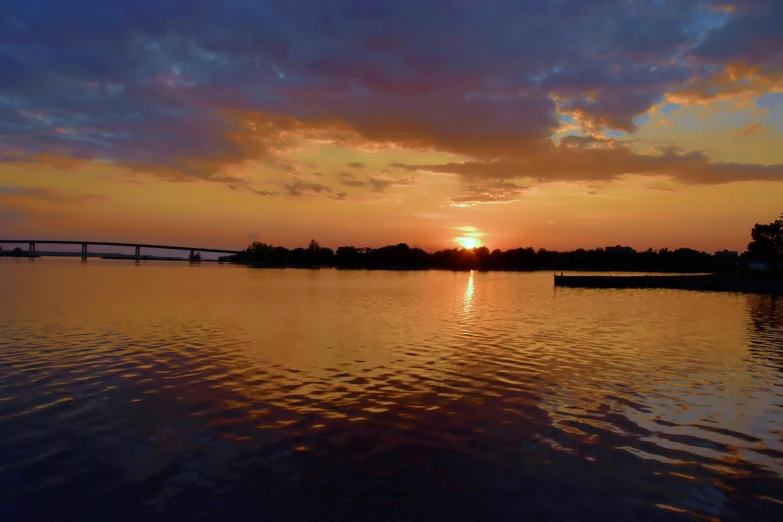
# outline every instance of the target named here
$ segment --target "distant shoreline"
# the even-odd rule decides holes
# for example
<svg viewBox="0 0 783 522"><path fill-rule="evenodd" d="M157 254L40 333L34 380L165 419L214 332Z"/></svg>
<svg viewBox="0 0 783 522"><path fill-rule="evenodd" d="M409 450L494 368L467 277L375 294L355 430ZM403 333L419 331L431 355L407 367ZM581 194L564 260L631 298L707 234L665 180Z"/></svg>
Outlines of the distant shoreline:
<svg viewBox="0 0 783 522"><path fill-rule="evenodd" d="M238 263L230 261L219 261L219 263L248 267L254 269L285 270L283 269L302 270L334 269L341 271L389 271L396 272L411 271L415 272L430 271L463 272L469 272L473 271L482 273L497 272L531 273L536 272L553 272L552 268L482 268L460 267L451 268L447 267L410 267L390 265L373 267L369 266L357 266L317 265L275 265L259 263ZM564 271L570 272L615 273L642 274L659 273L676 275L680 274L684 275L705 274L703 270L684 271L680 270L660 270L622 269L570 268Z"/></svg>
<svg viewBox="0 0 783 522"><path fill-rule="evenodd" d="M723 251L710 254L687 248L638 251L626 246L616 246L590 250L578 249L573 251L561 252L525 247L502 251L498 249L491 250L485 246L473 248L454 248L429 252L403 243L376 248L345 246L335 249L323 248L313 239L306 248L289 249L254 241L246 250L218 259L257 268L307 267L328 266L343 269L375 269L408 270L439 269L447 270L520 271L550 270L561 271L616 271L650 273L699 273L732 272L745 267L748 261L735 251Z"/></svg>

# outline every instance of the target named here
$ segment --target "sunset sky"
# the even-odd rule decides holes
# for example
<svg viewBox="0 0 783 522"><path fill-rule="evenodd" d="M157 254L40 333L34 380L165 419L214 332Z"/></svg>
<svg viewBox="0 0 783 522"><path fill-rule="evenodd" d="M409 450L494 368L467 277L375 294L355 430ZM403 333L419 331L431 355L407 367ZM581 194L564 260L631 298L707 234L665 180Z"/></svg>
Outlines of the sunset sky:
<svg viewBox="0 0 783 522"><path fill-rule="evenodd" d="M0 3L0 239L21 238L132 241L243 249L252 239L294 248L315 238L324 246L377 246L402 242L428 249L456 246L455 238L471 237L493 249L529 246L561 250L623 244L639 248L745 249L753 223L774 221L783 211L783 0L263 0L8 0Z"/></svg>

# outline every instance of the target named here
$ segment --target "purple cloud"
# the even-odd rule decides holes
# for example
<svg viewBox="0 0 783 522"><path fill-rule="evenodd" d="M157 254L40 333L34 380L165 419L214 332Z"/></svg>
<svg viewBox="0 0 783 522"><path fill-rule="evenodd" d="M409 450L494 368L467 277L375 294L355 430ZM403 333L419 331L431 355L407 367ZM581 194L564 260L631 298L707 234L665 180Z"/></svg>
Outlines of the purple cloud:
<svg viewBox="0 0 783 522"><path fill-rule="evenodd" d="M0 4L0 158L59 155L88 160L98 159L177 180L200 179L241 186L242 180L219 174L222 166L273 155L290 145L290 134L310 129L366 141L453 152L488 162L518 156L521 150L538 150L558 124L558 108L598 127L633 131L633 120L670 92L686 88L693 79L705 82L737 62L779 76L783 70L781 21L783 13L780 0L717 1L713 0L570 0L411 2L348 0L328 6L314 0L250 2L242 0L32 0ZM289 195L320 191L294 183L285 189ZM242 115L251 113L265 117L263 124L247 125Z"/></svg>

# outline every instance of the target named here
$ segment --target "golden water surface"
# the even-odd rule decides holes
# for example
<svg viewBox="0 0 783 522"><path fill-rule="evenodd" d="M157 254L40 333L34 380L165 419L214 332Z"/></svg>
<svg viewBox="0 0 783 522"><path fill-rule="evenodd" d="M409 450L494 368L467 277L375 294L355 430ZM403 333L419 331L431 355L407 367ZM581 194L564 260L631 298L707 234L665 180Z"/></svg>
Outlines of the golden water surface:
<svg viewBox="0 0 783 522"><path fill-rule="evenodd" d="M603 290L553 289L551 273L523 273L261 270L229 265L41 258L0 260L0 519L171 520L179 516L224 519L241 516L279 520L515 520L520 519L585 520L783 520L783 300L768 296L659 290Z"/></svg>

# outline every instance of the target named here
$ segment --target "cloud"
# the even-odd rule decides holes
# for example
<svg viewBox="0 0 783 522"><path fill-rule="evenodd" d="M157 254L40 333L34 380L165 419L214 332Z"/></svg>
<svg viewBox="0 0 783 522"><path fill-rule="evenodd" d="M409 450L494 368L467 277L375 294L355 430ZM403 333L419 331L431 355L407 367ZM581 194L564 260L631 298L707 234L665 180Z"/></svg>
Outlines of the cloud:
<svg viewBox="0 0 783 522"><path fill-rule="evenodd" d="M475 193L477 194L472 194L454 197L449 199L450 203L459 205L470 204L493 203L506 203L514 200L507 196L489 193Z"/></svg>
<svg viewBox="0 0 783 522"><path fill-rule="evenodd" d="M359 179L352 173L340 172L337 177L338 184L351 187L365 187L369 186L369 182Z"/></svg>
<svg viewBox="0 0 783 522"><path fill-rule="evenodd" d="M673 192L677 190L675 188L665 184L661 183L655 183L648 185L646 188L650 190L660 191L665 192Z"/></svg>
<svg viewBox="0 0 783 522"><path fill-rule="evenodd" d="M739 132L739 136L743 137L756 135L760 134L764 132L764 128L760 123L756 122L757 123L753 123Z"/></svg>
<svg viewBox="0 0 783 522"><path fill-rule="evenodd" d="M346 163L347 166L356 169L360 169L364 168L364 164L359 162L349 162L351 163Z"/></svg>
<svg viewBox="0 0 783 522"><path fill-rule="evenodd" d="M714 162L702 152L685 153L673 147L659 147L656 154L639 154L623 143L609 140L607 145L598 147L590 146L601 140L589 139L564 140L559 146L546 146L517 157L488 161L467 161L459 163L416 165L394 164L398 168L414 171L457 175L466 183L494 180L530 179L542 182L567 181L572 182L613 181L624 175L664 175L682 183L693 184L717 184L741 181L783 181L783 165L760 165Z"/></svg>
<svg viewBox="0 0 783 522"><path fill-rule="evenodd" d="M372 187L372 192L383 192L393 184L391 180L379 178L370 178L370 183Z"/></svg>
<svg viewBox="0 0 783 522"><path fill-rule="evenodd" d="M450 204L458 206L487 203L507 203L515 200L530 188L530 184L526 184L520 185L516 183L503 180L485 180L475 181L475 180L465 185L463 194L449 199Z"/></svg>
<svg viewBox="0 0 783 522"><path fill-rule="evenodd" d="M341 201L347 199L348 194L345 192L339 192L328 196L332 199L338 200Z"/></svg>
<svg viewBox="0 0 783 522"><path fill-rule="evenodd" d="M369 187L372 192L380 193L384 192L389 188L395 186L404 186L416 183L417 179L411 176L403 177L394 177L389 175L387 171L381 171L368 177L366 181L362 179L357 178L355 174L342 172L338 174L337 181L340 185L360 188Z"/></svg>
<svg viewBox="0 0 783 522"><path fill-rule="evenodd" d="M395 178L382 174L371 176L368 180L371 187L371 191L380 193L393 186L405 186L414 184L418 180L414 177L407 177Z"/></svg>
<svg viewBox="0 0 783 522"><path fill-rule="evenodd" d="M774 88L783 70L780 0L693 1L669 0L546 0L514 1L392 2L348 0L327 8L315 0L301 0L293 10L287 0L249 3L243 0L120 0L97 2L82 0L35 0L2 3L0 16L0 158L20 155L38 162L43 156L105 161L174 181L211 181L245 188L249 182L224 171L259 158L283 172L297 168L280 160L280 155L304 141L325 141L343 146L382 146L441 151L465 156L496 169L496 161L536 176L541 149L559 124L558 116L569 115L584 128L634 130L634 118L672 96L683 101L706 100ZM645 166L692 160L687 158L639 159L614 151L603 155L590 152L566 155L578 163L588 156ZM376 178L373 191L390 186L383 178ZM288 194L317 191L293 185ZM533 166L520 159L526 154L534 156ZM732 170L743 179L745 169Z"/></svg>
<svg viewBox="0 0 783 522"><path fill-rule="evenodd" d="M666 103L685 105L708 105L716 102L751 103L753 97L759 97L765 94L783 92L783 65L779 71L762 71L760 67L740 64L733 64L723 67L721 71L706 77L694 77L686 84L665 94L664 99Z"/></svg>
<svg viewBox="0 0 783 522"><path fill-rule="evenodd" d="M765 71L773 70L779 72L783 66L783 31L781 31L781 20L783 20L783 3L777 0L736 0L729 2L719 2L725 7L729 7L731 15L726 24L708 33L703 41L691 51L691 55L706 63L738 63L758 66Z"/></svg>
<svg viewBox="0 0 783 522"><path fill-rule="evenodd" d="M283 186L290 197L302 197L306 192L319 193L332 192L331 188L325 185L316 183L311 183L299 180L297 180L291 183L287 183Z"/></svg>

